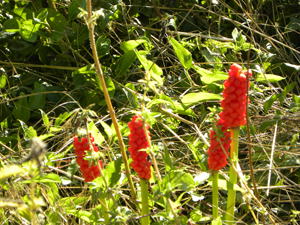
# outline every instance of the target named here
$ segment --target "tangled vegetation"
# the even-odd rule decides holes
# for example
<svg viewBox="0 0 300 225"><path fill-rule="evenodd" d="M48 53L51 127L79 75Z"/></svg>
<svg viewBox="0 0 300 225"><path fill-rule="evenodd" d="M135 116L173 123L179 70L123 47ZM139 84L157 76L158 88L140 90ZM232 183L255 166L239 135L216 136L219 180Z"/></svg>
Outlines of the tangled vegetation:
<svg viewBox="0 0 300 225"><path fill-rule="evenodd" d="M21 1L1 0L0 5L0 88L1 92L0 115L0 224L172 224L226 224L224 215L226 211L229 169L229 164L219 172L219 219L213 220L212 180L207 161L212 122L221 110L222 93L230 65L236 63L253 73L248 93L249 98L247 124L241 127L239 139L239 179L235 187L237 196L235 204L234 218L237 224L298 224L300 212L299 185L300 180L299 121L300 100L299 79L300 66L299 37L300 24L299 13L299 1L293 0L226 1L210 0L94 0L41 0ZM129 167L132 162L129 150L129 133L128 123L137 113L150 125L151 147L147 149L147 160L152 161L151 178L145 187L136 171ZM101 160L105 169L95 168L98 178L86 183L78 166L73 146L74 135L82 133L92 136L98 152L87 151L85 157L88 162ZM148 189L149 221L140 217L141 212L145 212L140 199L144 189Z"/></svg>

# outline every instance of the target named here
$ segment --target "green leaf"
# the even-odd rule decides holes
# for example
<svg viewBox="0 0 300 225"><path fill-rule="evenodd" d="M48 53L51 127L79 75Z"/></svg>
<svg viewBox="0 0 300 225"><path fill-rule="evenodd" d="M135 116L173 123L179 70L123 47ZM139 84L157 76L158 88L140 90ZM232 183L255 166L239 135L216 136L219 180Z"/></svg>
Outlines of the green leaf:
<svg viewBox="0 0 300 225"><path fill-rule="evenodd" d="M222 225L223 224L222 221L221 216L219 216L215 219L213 219L213 222L212 220L211 225Z"/></svg>
<svg viewBox="0 0 300 225"><path fill-rule="evenodd" d="M30 108L33 109L37 109L44 108L46 101L46 95L44 94L38 94L36 93L41 93L46 92L45 87L37 82L35 82L34 85L34 89L32 93L33 95L30 96L29 99L28 103Z"/></svg>
<svg viewBox="0 0 300 225"><path fill-rule="evenodd" d="M169 104L170 102L166 100L162 99L156 99L152 100L152 101L148 103L146 107L149 108L150 108L154 105L161 104ZM174 108L175 106L174 102L173 104L172 104Z"/></svg>
<svg viewBox="0 0 300 225"><path fill-rule="evenodd" d="M175 38L170 37L169 40L173 47L175 51L176 55L183 66L186 70L189 70L191 68L192 64L192 56L190 52L186 49L178 42L174 39Z"/></svg>
<svg viewBox="0 0 300 225"><path fill-rule="evenodd" d="M0 78L0 88L4 88L6 84L6 76L5 75L1 75Z"/></svg>
<svg viewBox="0 0 300 225"><path fill-rule="evenodd" d="M69 19L70 21L76 19L78 14L82 11L78 8L81 8L85 10L87 10L87 7L86 0L72 0L70 4L68 9L68 13Z"/></svg>
<svg viewBox="0 0 300 225"><path fill-rule="evenodd" d="M270 108L271 107L273 103L278 97L277 95L274 95L270 97L264 104L264 110L266 114Z"/></svg>
<svg viewBox="0 0 300 225"><path fill-rule="evenodd" d="M40 110L42 117L43 123L47 129L49 129L50 123L49 124L49 119L47 115L47 113L46 115L44 111L40 109Z"/></svg>
<svg viewBox="0 0 300 225"><path fill-rule="evenodd" d="M79 167L79 165L77 163L76 159L73 159L69 165L67 169L67 174L66 174L68 178L72 179L74 174L78 171Z"/></svg>
<svg viewBox="0 0 300 225"><path fill-rule="evenodd" d="M98 129L95 125L93 121L90 121L88 125L89 133L90 131L93 138L94 136L95 143L100 146L103 142L105 140L104 138Z"/></svg>
<svg viewBox="0 0 300 225"><path fill-rule="evenodd" d="M55 121L55 127L58 127L60 125L67 119L72 115L74 114L77 109L74 110L70 112L66 112L62 114L61 113Z"/></svg>
<svg viewBox="0 0 300 225"><path fill-rule="evenodd" d="M266 83L268 81L272 83L277 82L284 79L286 78L276 75L272 74L268 74L262 75L264 74L259 74L256 79L257 82L262 82Z"/></svg>
<svg viewBox="0 0 300 225"><path fill-rule="evenodd" d="M163 75L163 72L161 68L153 62L147 59L145 56L141 55L139 51L135 51L135 53L143 67L144 67L144 69L149 71L152 78L156 81L157 81L158 86L162 86L163 84L164 79L160 76Z"/></svg>
<svg viewBox="0 0 300 225"><path fill-rule="evenodd" d="M75 206L80 206L86 203L89 199L89 197L84 197L82 196L70 197L71 196L60 199L57 203L57 204L59 207L63 207L66 211L66 209L71 209L77 207Z"/></svg>
<svg viewBox="0 0 300 225"><path fill-rule="evenodd" d="M295 17L291 17L291 18L288 24L285 28L285 32L295 31L300 30L300 21L299 19Z"/></svg>
<svg viewBox="0 0 300 225"><path fill-rule="evenodd" d="M105 36L101 35L103 36L100 36L97 40L96 45L98 57L99 59L106 55L108 52L110 48L111 43L110 39L105 38Z"/></svg>
<svg viewBox="0 0 300 225"><path fill-rule="evenodd" d="M80 219L89 223L91 222L90 217L91 219L92 213L87 211L82 210L78 211L80 210L65 210L65 213L73 215Z"/></svg>
<svg viewBox="0 0 300 225"><path fill-rule="evenodd" d="M232 32L232 36L235 41L235 42L238 47L242 47L246 40L246 38L243 34L242 36L242 31L243 30L239 31L237 29L236 27Z"/></svg>
<svg viewBox="0 0 300 225"><path fill-rule="evenodd" d="M42 176L38 176L34 178L34 182L41 183L61 183L60 177L56 174L50 173ZM31 181L32 180L27 180L22 183L30 183Z"/></svg>
<svg viewBox="0 0 300 225"><path fill-rule="evenodd" d="M132 91L132 92L130 91L129 91L125 88L122 89L124 92L130 104L133 108L137 109L138 105L138 99L136 94L132 93L133 92L137 92L136 91L134 84L130 83L128 83L124 86L127 87L129 89L133 90Z"/></svg>
<svg viewBox="0 0 300 225"><path fill-rule="evenodd" d="M25 140L29 140L35 137L37 137L37 133L33 127L31 125L28 129L28 127L24 122L20 120L21 121L19 121L24 132L24 138Z"/></svg>
<svg viewBox="0 0 300 225"><path fill-rule="evenodd" d="M112 134L112 130L109 125L107 125L104 121L100 120L99 121L102 126L103 126L104 130L108 137L112 137L113 133Z"/></svg>
<svg viewBox="0 0 300 225"><path fill-rule="evenodd" d="M135 60L136 58L136 54L132 51L128 52L127 52L123 55L122 55L117 64L115 71L116 77L124 75L128 72L127 71L131 65Z"/></svg>
<svg viewBox="0 0 300 225"><path fill-rule="evenodd" d="M284 88L284 92L283 93L284 97L291 91L292 91L296 84L296 82L293 82L291 83Z"/></svg>
<svg viewBox="0 0 300 225"><path fill-rule="evenodd" d="M190 191L194 184L194 180L191 174L186 173L182 171L176 170L178 171L171 171L168 173L166 175L163 180L163 182L167 187L170 183L170 187L173 189L175 189L177 188L184 191Z"/></svg>
<svg viewBox="0 0 300 225"><path fill-rule="evenodd" d="M44 9L48 11L47 17L47 21L53 30L51 30L51 32L50 36L52 40L52 41L56 42L60 40L63 37L65 29L67 25L67 21L63 15L56 11L52 9Z"/></svg>
<svg viewBox="0 0 300 225"><path fill-rule="evenodd" d="M113 187L117 184L121 177L121 170L122 158L118 158L118 159L111 162L107 165L103 171L104 173L105 178L108 183L109 187Z"/></svg>
<svg viewBox="0 0 300 225"><path fill-rule="evenodd" d="M173 168L173 163L168 150L167 146L164 145L164 152L163 159L165 163L166 168L166 172L167 172L171 171L174 167Z"/></svg>
<svg viewBox="0 0 300 225"><path fill-rule="evenodd" d="M193 67L192 67L200 76L201 81L205 84L210 84L215 82L218 81L226 80L228 78L228 74L226 73L220 72L214 73L210 71L199 67L200 66L193 65Z"/></svg>
<svg viewBox="0 0 300 225"><path fill-rule="evenodd" d="M267 120L269 121L265 121L261 123L259 129L261 133L262 131L262 133L271 126L275 125L277 120Z"/></svg>
<svg viewBox="0 0 300 225"><path fill-rule="evenodd" d="M201 102L205 102L215 100L219 100L223 99L222 97L216 94L209 93L205 92L200 92L196 93L190 93L185 95L181 100L181 102L185 105L189 107L190 106L197 104Z"/></svg>
<svg viewBox="0 0 300 225"><path fill-rule="evenodd" d="M188 108L189 107L184 106L180 103L176 102L174 102L175 107L172 107L171 105L171 107L173 111L173 113L176 113L186 115L193 117L197 117L196 116L192 109Z"/></svg>
<svg viewBox="0 0 300 225"><path fill-rule="evenodd" d="M115 86L112 80L108 77L107 77L105 78L104 78L107 90L111 99L112 98L114 97L115 90ZM100 88L103 92L103 89L101 83L99 83Z"/></svg>
<svg viewBox="0 0 300 225"><path fill-rule="evenodd" d="M18 32L21 26L21 24L17 19L13 18L14 19L9 19L4 22L3 25L3 29L8 32L13 33Z"/></svg>
<svg viewBox="0 0 300 225"><path fill-rule="evenodd" d="M147 43L147 40L143 39L138 39L136 40L131 40L122 42L120 47L125 53L131 51L141 44L143 43Z"/></svg>
<svg viewBox="0 0 300 225"><path fill-rule="evenodd" d="M40 26L40 23L39 23L34 20L29 20L22 22L20 30L20 34L24 40L28 41L29 42L35 42L37 40L37 36L36 32L37 32Z"/></svg>
<svg viewBox="0 0 300 225"><path fill-rule="evenodd" d="M24 122L27 122L29 120L30 116L30 112L29 107L27 101L27 97L21 97L15 104L15 106L12 113L16 120L20 120ZM20 95L20 96L24 96L25 95L22 91Z"/></svg>

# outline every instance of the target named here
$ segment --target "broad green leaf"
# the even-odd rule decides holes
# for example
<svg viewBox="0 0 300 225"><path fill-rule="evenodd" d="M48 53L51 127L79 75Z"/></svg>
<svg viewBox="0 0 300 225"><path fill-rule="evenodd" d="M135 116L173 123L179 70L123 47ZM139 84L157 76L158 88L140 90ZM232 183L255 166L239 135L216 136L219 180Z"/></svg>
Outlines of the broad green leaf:
<svg viewBox="0 0 300 225"><path fill-rule="evenodd" d="M261 133L262 131L262 133L266 130L271 126L275 125L277 120L267 120L269 121L265 121L261 123L259 129Z"/></svg>
<svg viewBox="0 0 300 225"><path fill-rule="evenodd" d="M173 113L176 113L186 115L193 117L197 117L196 116L192 109L189 108L185 106L184 108L183 105L177 102L174 102L175 107L172 107L171 105L171 107L173 111Z"/></svg>
<svg viewBox="0 0 300 225"><path fill-rule="evenodd" d="M202 212L201 211L197 209L193 209L193 210L190 214L190 218L195 222L199 222L203 216L202 217Z"/></svg>
<svg viewBox="0 0 300 225"><path fill-rule="evenodd" d="M61 179L60 178L57 174L50 173L42 176L38 176L34 178L34 182L41 183L61 183ZM29 183L32 181L30 180L25 180L27 181L23 181L23 183Z"/></svg>
<svg viewBox="0 0 300 225"><path fill-rule="evenodd" d="M171 171L168 173L166 175L163 180L163 183L168 186L170 183L170 187L173 189L177 188L184 191L190 191L194 184L194 180L191 174L181 171L177 170L178 171Z"/></svg>
<svg viewBox="0 0 300 225"><path fill-rule="evenodd" d="M65 209L73 209L77 207L75 206L81 206L86 203L89 199L89 197L79 196L73 197L69 196L61 199L57 202L57 205L64 208Z"/></svg>
<svg viewBox="0 0 300 225"><path fill-rule="evenodd" d="M5 87L6 83L6 76L5 75L1 75L0 78L0 89L4 87Z"/></svg>
<svg viewBox="0 0 300 225"><path fill-rule="evenodd" d="M104 78L107 90L111 99L112 98L114 97L115 90L115 86L112 80L108 77L107 77L105 78ZM99 84L101 90L103 91L103 89L101 83L98 83L98 86ZM96 78L98 78L97 76Z"/></svg>
<svg viewBox="0 0 300 225"><path fill-rule="evenodd" d="M48 174L41 176L43 177L38 177L34 178L35 183L36 182L43 183L61 183L61 179L60 178L57 174L50 173Z"/></svg>
<svg viewBox="0 0 300 225"><path fill-rule="evenodd" d="M60 125L67 119L77 111L76 109L70 112L66 112L62 114L61 113L55 121L55 127L58 127Z"/></svg>
<svg viewBox="0 0 300 225"><path fill-rule="evenodd" d="M296 30L300 30L300 19L299 19L295 17L291 17L289 22L285 28L285 32L296 31Z"/></svg>
<svg viewBox="0 0 300 225"><path fill-rule="evenodd" d="M12 177L13 176L18 174L27 172L28 171L25 167L15 166L6 166L0 169L0 181L5 180Z"/></svg>
<svg viewBox="0 0 300 225"><path fill-rule="evenodd" d="M135 60L136 58L136 54L132 51L128 52L127 52L123 55L121 57L117 63L116 70L115 68L115 73L116 77L118 77L126 74L128 69Z"/></svg>
<svg viewBox="0 0 300 225"><path fill-rule="evenodd" d="M49 119L47 115L48 114L44 114L46 113L41 109L40 110L42 117L43 123L47 129L49 129L50 123L49 124Z"/></svg>
<svg viewBox="0 0 300 225"><path fill-rule="evenodd" d="M27 101L27 97L21 97L15 104L15 106L12 113L16 120L20 120L26 123L29 120L30 116L30 112L29 107ZM20 95L20 96L24 96L25 95L22 91Z"/></svg>
<svg viewBox="0 0 300 225"><path fill-rule="evenodd" d="M46 92L45 87L37 82L35 82L34 85L34 89L32 93L33 95L30 96L29 99L28 103L30 108L33 109L39 109L44 108L46 101L46 95L41 93ZM41 94L38 94L39 93Z"/></svg>
<svg viewBox="0 0 300 225"><path fill-rule="evenodd" d="M102 126L103 126L104 130L108 137L112 137L113 133L112 130L109 125L107 125L104 121L100 120L99 121Z"/></svg>
<svg viewBox="0 0 300 225"><path fill-rule="evenodd" d="M176 55L183 66L186 70L189 70L191 68L192 64L192 56L190 52L186 49L178 42L174 39L175 38L170 37L169 40L173 47L175 51Z"/></svg>
<svg viewBox="0 0 300 225"><path fill-rule="evenodd" d="M193 65L193 67L192 67L200 76L201 81L205 84L209 84L213 83L217 81L226 80L228 78L228 74L226 73L220 72L214 73L210 71L199 67L200 66Z"/></svg>
<svg viewBox="0 0 300 225"><path fill-rule="evenodd" d="M106 55L108 52L110 48L111 43L110 39L105 38L105 36L101 35L103 36L100 36L97 40L96 45L98 57L99 59Z"/></svg>
<svg viewBox="0 0 300 225"><path fill-rule="evenodd" d="M284 98L290 91L292 91L296 84L296 82L293 82L289 84L284 88L283 96L284 94Z"/></svg>
<svg viewBox="0 0 300 225"><path fill-rule="evenodd" d="M270 96L272 97L268 99L264 104L264 110L266 114L270 108L271 107L273 103L278 97L277 95L272 95L274 96Z"/></svg>
<svg viewBox="0 0 300 225"><path fill-rule="evenodd" d="M103 143L104 139L104 138L98 129L95 125L93 121L90 121L88 125L89 133L90 131L93 138L94 136L95 143L100 146Z"/></svg>
<svg viewBox="0 0 300 225"><path fill-rule="evenodd" d="M243 30L239 31L237 29L236 27L232 32L232 36L235 41L235 42L238 47L242 47L246 40L246 38L243 34L242 36L242 31Z"/></svg>
<svg viewBox="0 0 300 225"><path fill-rule="evenodd" d="M122 42L120 47L125 53L131 51L141 44L143 43L147 43L147 40L143 39L138 39L136 40L131 40Z"/></svg>
<svg viewBox="0 0 300 225"><path fill-rule="evenodd" d="M209 93L205 92L200 92L196 93L190 93L185 95L181 100L181 101L184 105L188 106L188 107L199 103L208 101L219 100L223 99L222 97L216 94Z"/></svg>
<svg viewBox="0 0 300 225"><path fill-rule="evenodd" d="M152 78L156 81L158 86L162 86L163 84L164 79L160 76L163 75L163 72L161 68L153 62L147 59L145 56L141 55L139 51L135 51L135 53L143 67L144 67L144 69L149 71Z"/></svg>
<svg viewBox="0 0 300 225"><path fill-rule="evenodd" d="M56 42L60 40L63 36L64 35L64 31L67 25L67 21L64 16L57 11L56 11L52 9L46 9L48 13L47 16L47 21L51 27L52 28L50 36L53 41Z"/></svg>
<svg viewBox="0 0 300 225"><path fill-rule="evenodd" d="M64 213L73 215L84 221L89 223L91 222L90 218L91 218L92 213L87 211L81 210L65 210L65 212Z"/></svg>
<svg viewBox="0 0 300 225"><path fill-rule="evenodd" d="M39 23L34 20L29 20L22 22L20 30L20 34L24 40L28 41L29 42L35 42L37 40L37 36L36 32L37 32L40 26L40 23Z"/></svg>
<svg viewBox="0 0 300 225"><path fill-rule="evenodd" d="M121 176L121 170L122 158L118 158L118 159L111 162L107 165L103 171L104 173L105 178L109 186L110 187L114 187L118 182Z"/></svg>
<svg viewBox="0 0 300 225"><path fill-rule="evenodd" d="M213 219L213 222L212 220L211 225L222 225L223 224L222 221L221 216L219 216L215 219Z"/></svg>
<svg viewBox="0 0 300 225"><path fill-rule="evenodd" d="M272 83L277 82L284 79L286 78L276 75L272 74L268 74L262 75L264 74L259 74L256 79L257 82L266 82L268 81Z"/></svg>
<svg viewBox="0 0 300 225"><path fill-rule="evenodd" d="M134 84L130 83L128 83L124 86L127 87L129 89L133 90L132 91L132 92L130 91L129 91L125 88L122 89L124 92L131 106L136 109L138 106L138 99L136 94L132 93L133 92L137 92L136 91Z"/></svg>
<svg viewBox="0 0 300 225"><path fill-rule="evenodd" d="M13 33L18 32L21 26L21 24L17 19L14 18L6 20L3 24L3 29L7 32Z"/></svg>
<svg viewBox="0 0 300 225"><path fill-rule="evenodd" d="M76 19L78 14L81 12L79 8L81 8L85 10L87 10L87 7L86 0L72 0L70 4L68 9L68 13L69 19L70 21Z"/></svg>
<svg viewBox="0 0 300 225"><path fill-rule="evenodd" d="M37 137L37 133L33 127L32 126L28 127L24 122L20 120L21 121L19 121L24 132L24 138L25 140L29 140L35 137Z"/></svg>

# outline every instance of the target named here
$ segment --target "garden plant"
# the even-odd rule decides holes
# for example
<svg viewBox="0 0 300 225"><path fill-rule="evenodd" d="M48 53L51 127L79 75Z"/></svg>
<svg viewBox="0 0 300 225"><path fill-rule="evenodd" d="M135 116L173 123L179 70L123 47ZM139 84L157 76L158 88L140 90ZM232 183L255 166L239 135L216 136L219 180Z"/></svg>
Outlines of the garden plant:
<svg viewBox="0 0 300 225"><path fill-rule="evenodd" d="M214 224L299 224L300 220L300 153L299 140L300 102L299 75L300 69L299 34L300 28L299 1L293 0L228 1L214 0L46 0L0 0L0 7L0 203L0 225L17 224L106 224L179 225Z"/></svg>

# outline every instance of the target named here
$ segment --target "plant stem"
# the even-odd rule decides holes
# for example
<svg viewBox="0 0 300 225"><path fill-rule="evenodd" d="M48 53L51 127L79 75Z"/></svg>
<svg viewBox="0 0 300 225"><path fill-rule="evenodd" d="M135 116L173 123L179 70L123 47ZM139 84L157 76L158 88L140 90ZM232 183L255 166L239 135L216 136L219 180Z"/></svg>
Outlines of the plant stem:
<svg viewBox="0 0 300 225"><path fill-rule="evenodd" d="M216 219L218 218L218 184L219 172L214 170L212 173L213 179L212 188L213 188L212 192L213 190L213 218Z"/></svg>
<svg viewBox="0 0 300 225"><path fill-rule="evenodd" d="M141 216L149 214L148 194L148 180L144 179L140 179L141 189L142 207L142 212ZM146 216L141 218L141 224L144 225L149 225L150 223L149 216Z"/></svg>
<svg viewBox="0 0 300 225"><path fill-rule="evenodd" d="M87 22L92 50L97 73L97 74L101 83L103 92L106 102L116 133L118 137L120 147L124 162L126 173L126 177L127 177L133 199L137 199L136 193L132 179L130 175L130 170L123 140L118 124L112 104L108 93L103 74L100 63L98 59L98 56L96 48L96 44L94 36L94 24L92 20L92 13L91 0L87 0L88 18ZM139 208L139 204L136 204L137 208Z"/></svg>
<svg viewBox="0 0 300 225"><path fill-rule="evenodd" d="M101 209L103 213L105 224L109 224L109 214L107 213L108 211L107 203L105 198L99 198L99 200L101 204Z"/></svg>
<svg viewBox="0 0 300 225"><path fill-rule="evenodd" d="M231 128L231 145L230 156L231 160L230 173L230 178L229 182L227 182L228 193L227 204L227 209L225 219L226 224L234 224L234 211L236 195L236 191L234 190L234 186L237 182L237 172L236 174L235 168L237 168L238 156L238 144L239 134L240 128L238 127L234 127L236 128Z"/></svg>

